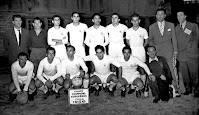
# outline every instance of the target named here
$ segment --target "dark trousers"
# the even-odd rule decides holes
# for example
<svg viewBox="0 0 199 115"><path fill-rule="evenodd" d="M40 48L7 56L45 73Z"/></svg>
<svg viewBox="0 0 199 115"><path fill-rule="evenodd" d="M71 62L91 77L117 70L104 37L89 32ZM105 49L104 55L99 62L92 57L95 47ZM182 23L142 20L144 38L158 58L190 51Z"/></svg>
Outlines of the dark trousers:
<svg viewBox="0 0 199 115"><path fill-rule="evenodd" d="M148 80L148 83L151 90L152 94L155 98L158 98L162 100L163 101L168 101L170 98L169 87L169 83L168 85L167 81L161 80L161 79L156 77L156 80L154 81Z"/></svg>
<svg viewBox="0 0 199 115"><path fill-rule="evenodd" d="M199 93L198 84L198 59L196 58L188 58L188 60L186 61L179 61L179 72L181 72L185 88L186 88L186 91L190 92L194 91L194 93ZM193 88L195 89L192 89Z"/></svg>

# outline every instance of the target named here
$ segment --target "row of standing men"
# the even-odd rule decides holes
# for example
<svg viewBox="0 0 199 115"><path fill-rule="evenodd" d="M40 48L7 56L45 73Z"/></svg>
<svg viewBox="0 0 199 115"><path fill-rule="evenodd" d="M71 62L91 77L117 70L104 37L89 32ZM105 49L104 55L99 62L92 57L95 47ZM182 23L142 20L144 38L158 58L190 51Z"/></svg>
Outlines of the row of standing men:
<svg viewBox="0 0 199 115"><path fill-rule="evenodd" d="M136 56L144 63L146 58L144 47L148 44L155 47L157 50L157 55L165 58L169 66L173 79L172 83L176 90L176 91L180 92L174 73L173 68L173 59L178 59L179 63L179 70L182 75L184 83L186 90L183 94L190 94L193 89L196 96L198 93L198 40L198 28L197 24L186 21L186 13L182 10L177 13L177 17L179 21L180 25L177 25L174 29L174 24L169 22L165 21L166 13L165 9L157 9L156 14L157 22L153 24L149 27L149 37L146 29L139 26L140 21L140 17L136 14L132 15L131 20L133 26L129 29L124 25L119 23L120 19L118 14L114 13L111 18L113 23L109 25L106 28L100 25L101 20L100 18L100 14L94 14L92 20L94 25L89 28L84 24L79 22L80 18L78 13L74 12L71 17L73 22L67 25L65 29L60 26L60 17L56 15L52 17L52 23L55 25L47 31L47 32L40 28L42 24L40 18L35 18L33 21L34 30L32 30L28 33L25 29L21 28L21 17L18 15L14 15L13 18L14 29L12 31L6 32L5 47L9 54L9 61L11 65L17 58L17 54L20 52L28 52L28 47L31 51L30 55L30 59L34 64L37 69L38 64L43 57L45 57L45 53L47 44L55 48L56 52L56 57L58 57L62 60L66 55L65 44L70 44L74 46L76 50L76 55L83 57L85 56L84 42L89 48L89 55L95 55L94 47L97 45L107 46L109 43L108 54L114 57L122 56L122 49L124 46L124 33L126 33L125 37L126 43L131 47L132 51L132 55ZM86 36L84 41L84 35L86 31ZM69 33L69 38L67 34L67 33Z"/></svg>

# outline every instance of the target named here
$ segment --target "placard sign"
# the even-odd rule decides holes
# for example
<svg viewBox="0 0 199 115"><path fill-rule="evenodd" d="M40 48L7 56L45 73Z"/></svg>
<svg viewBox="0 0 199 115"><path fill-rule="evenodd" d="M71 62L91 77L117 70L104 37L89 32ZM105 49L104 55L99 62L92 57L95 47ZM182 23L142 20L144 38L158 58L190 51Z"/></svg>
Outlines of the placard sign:
<svg viewBox="0 0 199 115"><path fill-rule="evenodd" d="M88 89L70 89L68 90L69 94L68 96L69 96L68 100L69 98L69 104L85 104L89 103L89 93Z"/></svg>

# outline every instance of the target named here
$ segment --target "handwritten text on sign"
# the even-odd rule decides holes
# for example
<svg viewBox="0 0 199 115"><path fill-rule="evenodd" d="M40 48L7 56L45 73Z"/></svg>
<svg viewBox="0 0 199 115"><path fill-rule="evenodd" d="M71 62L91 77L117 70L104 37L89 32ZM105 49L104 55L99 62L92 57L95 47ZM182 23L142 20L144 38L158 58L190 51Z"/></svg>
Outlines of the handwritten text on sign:
<svg viewBox="0 0 199 115"><path fill-rule="evenodd" d="M88 89L69 89L69 100L70 104L84 104L89 103L89 96Z"/></svg>

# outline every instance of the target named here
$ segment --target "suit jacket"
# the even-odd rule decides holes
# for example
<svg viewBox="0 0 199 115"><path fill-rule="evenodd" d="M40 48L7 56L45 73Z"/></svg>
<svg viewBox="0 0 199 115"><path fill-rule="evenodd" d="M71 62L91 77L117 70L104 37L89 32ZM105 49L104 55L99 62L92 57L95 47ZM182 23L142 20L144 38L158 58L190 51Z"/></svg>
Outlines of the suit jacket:
<svg viewBox="0 0 199 115"><path fill-rule="evenodd" d="M149 44L150 46L154 46L156 47L157 55L160 56L164 57L165 58L170 58L172 57L174 52L177 52L177 42L175 33L174 24L169 22L165 21L165 23L163 35L161 35L157 22L153 24L149 27Z"/></svg>
<svg viewBox="0 0 199 115"><path fill-rule="evenodd" d="M185 26L184 29L179 26L181 25L177 25L175 28L176 35L178 46L178 55L177 59L180 61L187 61L188 56L189 57L194 58L198 58L199 56L198 44L199 40L199 32L198 25L194 23L189 22L187 21Z"/></svg>
<svg viewBox="0 0 199 115"><path fill-rule="evenodd" d="M23 52L24 52L28 54L28 34L29 32L25 29L22 28L21 31L21 44L19 47L17 40L17 38L14 31L14 28L10 29L12 30L6 31L5 35L5 39L3 40L5 40L4 45L5 49L8 53L9 59L9 64L10 64L14 63L17 59L18 53Z"/></svg>
<svg viewBox="0 0 199 115"><path fill-rule="evenodd" d="M160 57L162 56L157 56L158 60L157 63L152 62L150 64L149 62L149 58L146 59L146 63L148 66L153 75L157 76L155 77L160 77L160 75L165 75L166 79L166 80L170 85L172 82L172 77L170 69L165 59L166 58Z"/></svg>

